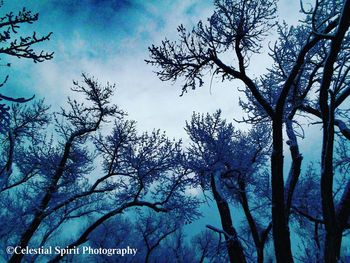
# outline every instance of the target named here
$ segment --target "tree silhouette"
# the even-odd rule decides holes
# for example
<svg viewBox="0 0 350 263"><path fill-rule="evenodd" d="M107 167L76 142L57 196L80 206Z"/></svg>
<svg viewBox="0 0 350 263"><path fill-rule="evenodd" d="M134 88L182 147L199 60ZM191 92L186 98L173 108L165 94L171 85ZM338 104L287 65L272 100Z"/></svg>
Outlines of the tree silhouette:
<svg viewBox="0 0 350 263"><path fill-rule="evenodd" d="M188 160L187 165L197 176L198 184L205 190L209 189L212 193L218 209L222 226L222 230L217 231L217 228L208 225L209 228L222 234L223 233L226 241L228 253L231 261L238 260L245 262L244 250L235 227L233 226L229 201L238 202L242 208L251 233L256 250L258 262L264 262L264 249L271 226L263 227L253 214L253 210L250 206L254 200L259 200L257 206L261 206L264 198L267 205L270 201L268 196L263 196L267 190L263 180L264 176L264 168L269 150L269 134L266 126L256 126L250 132L246 133L234 129L233 125L222 119L220 110L212 115L209 114L205 115L194 114L190 122L186 123L186 130L191 140L191 145L188 150ZM250 188L257 188L254 195L251 191ZM262 210L267 207L262 206ZM254 177L261 178L256 180ZM236 255L239 254L241 258Z"/></svg>
<svg viewBox="0 0 350 263"><path fill-rule="evenodd" d="M350 1L319 1L309 10L303 9L306 18L298 28L277 25L280 36L273 48L271 53L274 63L267 74L258 79L251 79L248 71L252 55L259 53L263 44L263 40L276 24L276 1L255 1L251 0L237 1L231 0L227 1L215 0L215 13L208 19L207 23L201 22L191 31L187 31L183 26L178 26L179 42L164 40L159 47L152 45L149 49L151 58L145 62L159 67L157 74L161 80L165 81L183 78L185 82L182 89L182 95L189 87L194 89L203 85L203 78L208 70L221 76L223 81L237 79L243 83L249 102L243 106L252 116L247 122L269 120L272 126L271 179L272 193L272 228L275 252L277 262L293 262L288 221L294 189L299 177L302 157L299 152L292 124L295 113L306 99L311 88L318 86L320 115L322 119L324 135L322 161L322 172L321 181L323 209L327 235L325 247L325 261L334 263L340 254L336 252L338 231L333 201L333 169L332 165L334 132L334 106L345 99L348 92L346 88L337 103L329 94L332 79L337 76L334 65L337 60L343 60L339 55L342 49L342 44L347 43L349 23ZM293 162L290 177L285 186L284 179L283 144L283 129L284 123L287 129ZM227 54L234 55L233 63L228 63L224 59Z"/></svg>
<svg viewBox="0 0 350 263"><path fill-rule="evenodd" d="M201 21L190 31L180 24L178 41L165 40L158 46L149 47L150 59L145 62L157 67L157 75L163 81L184 81L180 90L181 96L191 90L203 86L209 72L223 82L241 82L239 106L246 112L241 120L235 120L235 124L223 118L220 110L210 114L193 113L192 118L186 122L185 129L188 136L185 141L172 139L158 129L140 133L135 121L128 119L127 113L113 103L115 84L101 84L94 78L83 73L81 81L74 81L72 90L76 96L67 100L67 105L53 113L43 100L35 101L30 98L13 98L0 93L0 211L0 248L5 251L7 246L36 248L60 245L68 249L86 245L98 248L134 247L138 249L136 257L121 257L117 255L50 255L2 254L2 260L10 262L60 261L131 262L260 262L275 260L279 262L335 262L348 260L344 239L348 242L350 225L350 127L349 107L350 83L350 0L318 0L312 5L301 2L301 12L304 17L295 27L277 21L277 0L214 0L214 13L207 21ZM54 54L34 50L35 44L49 41L51 34L39 37L34 33L29 36L20 36L20 26L38 21L38 15L24 9L17 14L10 13L0 18L0 59L11 56L32 60L36 63L51 59ZM193 229L191 223L202 215L199 206L205 203L210 212L217 211L219 225L205 223L202 229ZM264 52L265 46L272 62L258 78L250 76L257 56ZM319 143L320 152L317 161L312 153L304 158L303 149L311 143ZM310 134L305 124L322 128L322 141ZM9 76L5 76L0 88L5 86ZM266 40L271 35L275 42L267 44ZM274 247L269 243L271 232ZM242 122L245 130L237 129ZM284 155L288 155L288 162L284 162ZM203 194L192 194L201 189Z"/></svg>
<svg viewBox="0 0 350 263"><path fill-rule="evenodd" d="M45 52L42 50L38 52L33 49L33 45L50 40L52 33L38 37L35 31L31 36L27 36L19 35L18 31L23 24L31 24L37 21L39 17L38 13L34 14L24 8L17 14L13 14L13 12L8 13L0 17L0 61L3 60L7 56L13 56L19 58L29 59L36 63L45 61L53 58L53 52L49 53ZM2 127L0 132L4 132L8 124L9 120L8 112L9 108L6 104L0 102L0 123ZM15 98L4 95L1 91L0 96L0 101L6 101L24 103L34 98ZM0 85L0 89L5 85L9 77L8 74ZM5 63L0 66L10 67L12 63ZM0 10L3 4L1 3Z"/></svg>
<svg viewBox="0 0 350 263"><path fill-rule="evenodd" d="M49 117L49 108L42 101L28 105L14 104L9 112L12 119L10 128L11 138L3 134L2 138L6 146L1 155L1 180L0 189L2 217L5 223L1 226L0 231L6 238L5 243L23 247L34 245L44 246L57 242L56 234L70 221L89 219L74 240L60 240L68 243L66 247L76 247L89 241L90 237L106 222L116 216L136 207L148 208L160 213L171 212L178 216L168 222L186 222L192 220L198 216L196 209L199 200L186 196L186 189L190 186L189 171L183 168L183 156L181 142L168 139L165 134L158 130L138 134L134 121L126 120L124 112L110 102L115 86L110 84L101 85L94 79L84 74L82 82L74 82L72 90L85 98L85 103L68 98L68 107L62 108L53 118ZM102 135L102 125L114 119L113 129L109 135ZM31 259L31 255L15 254L7 261L18 262ZM47 259L54 262L60 260L62 255ZM13 201L13 195L22 197Z"/></svg>

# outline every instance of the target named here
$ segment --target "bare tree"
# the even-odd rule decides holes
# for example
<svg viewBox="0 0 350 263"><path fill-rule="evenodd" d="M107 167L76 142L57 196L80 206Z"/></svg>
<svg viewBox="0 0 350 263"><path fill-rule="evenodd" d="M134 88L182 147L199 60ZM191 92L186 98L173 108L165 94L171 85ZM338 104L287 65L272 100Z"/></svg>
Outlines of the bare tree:
<svg viewBox="0 0 350 263"><path fill-rule="evenodd" d="M193 88L203 85L203 76L209 70L221 76L223 80L240 80L246 86L246 91L255 102L261 113L253 116L270 120L272 125L271 181L272 191L272 224L275 252L277 262L293 262L288 222L290 203L298 177L301 159L293 134L289 132L292 154L294 163L290 175L294 175L285 187L283 172L283 123L292 130L287 118L291 99L296 98L300 100L295 100L299 105L305 98L312 85L319 83L313 79L319 69L322 76L320 101L323 105L322 113L324 123L330 127L327 117L329 112L324 105L328 98L328 88L334 72L333 66L348 27L348 0L341 4L336 1L317 1L315 9L322 5L321 16L311 14L306 16L306 29L301 35L301 28L295 30L291 27L289 35L283 34L275 47L272 57L279 68L278 72L283 76L274 81L274 72L255 80L250 77L247 71L252 54L260 52L264 38L275 23L274 19L276 12L275 1L224 1L214 0L215 11L206 24L201 21L190 33L182 26L178 27L180 42L163 41L160 46L153 46L149 48L151 59L146 62L161 67L157 74L161 80L168 81L184 78L185 82L182 92L186 92L188 87ZM322 177L323 185L327 185L323 190L324 210L328 227L330 247L334 247L335 225L331 194L332 180L330 161L322 161L327 167L323 171L326 175ZM226 63L222 58L231 51L235 56L235 65ZM278 43L287 43L285 37L298 39L300 45L295 47ZM323 59L316 64L312 61L318 58L317 50L325 53L327 58L322 66ZM300 82L304 77L304 71L312 66L308 73L311 78L306 81ZM324 42L330 40L333 44L320 47ZM293 120L294 112L290 111L289 120ZM324 144L330 148L326 151L331 152L332 144ZM333 133L324 129L327 136ZM338 8L328 9L332 5ZM292 60L283 61L285 57ZM328 159L332 159L330 155L326 154Z"/></svg>
<svg viewBox="0 0 350 263"><path fill-rule="evenodd" d="M240 204L246 217L256 250L257 262L264 262L264 248L271 226L262 227L258 221L253 215L252 210L250 206L253 200L258 199L259 206L265 202L264 209L269 206L270 201L268 196L258 195L252 196L251 189L256 188L255 193L262 193L266 192L262 173L269 150L269 134L265 126L258 126L246 134L235 129L231 123L227 123L221 117L221 112L218 111L212 115L205 115L194 114L190 122L186 123L186 130L190 137L191 141L191 145L188 150L188 165L193 172L197 175L198 184L205 190L210 189L219 211L222 227L219 233L223 233L227 244L227 248L231 263L237 260L245 261L244 250L239 235L233 225L231 215L231 210L229 204L230 199ZM211 225L209 228L215 230ZM237 256L238 252L241 256ZM260 180L254 178L260 178Z"/></svg>
<svg viewBox="0 0 350 263"><path fill-rule="evenodd" d="M178 224L182 221L177 218L171 219L170 215L164 216L158 216L149 214L145 216L139 216L137 224L137 228L143 239L146 249L146 253L144 261L146 263L150 262L152 252L158 248L161 244L166 239L182 227Z"/></svg>
<svg viewBox="0 0 350 263"><path fill-rule="evenodd" d="M114 86L110 86L103 87L94 80L83 75L84 87L75 81L73 90L84 95L91 104L87 105L80 104L74 100L69 100L70 111L62 109L61 116L67 121L63 124L57 124L57 128L65 141L62 144L62 149L53 153L54 160L57 166L48 171L49 180L45 183L45 190L41 197L32 219L27 228L21 235L19 243L20 247L26 247L34 234L41 224L46 215L52 201L60 191L58 191L69 177L68 175L74 176L74 167L78 162L74 162L74 158L84 157L84 150L78 148L86 140L88 135L96 131L103 122L105 122L107 117L118 114L118 109L114 106L109 106L109 99L113 91ZM19 262L24 254L14 254L9 262Z"/></svg>
<svg viewBox="0 0 350 263"><path fill-rule="evenodd" d="M41 129L42 129L48 125L50 119L48 113L49 106L45 106L43 100L30 105L21 106L20 104L15 104L11 106L11 110L8 112L10 121L6 133L1 134L1 137L3 146L1 156L4 159L1 161L0 178L1 184L0 191L6 191L28 180L34 173L36 169L29 169L27 172L23 171L23 177L14 179L11 175L13 171L14 159L20 157L15 154L17 147L21 147L24 141L28 143L32 143L36 140ZM19 158L23 158L26 156L22 156Z"/></svg>
<svg viewBox="0 0 350 263"><path fill-rule="evenodd" d="M227 261L227 250L225 245L222 241L222 236L219 232L219 235L215 235L213 231L206 229L201 232L192 238L192 242L197 250L196 249L197 257L197 262L203 263L207 260L210 262L222 262Z"/></svg>
<svg viewBox="0 0 350 263"><path fill-rule="evenodd" d="M186 196L186 190L191 182L188 171L182 167L183 157L181 142L168 139L166 135L158 130L138 134L134 121L126 120L124 112L110 102L115 85L102 85L92 78L83 75L83 83L74 82L73 91L85 96L86 102L79 102L73 99L68 99L68 107L64 108L51 119L48 116L48 108L41 102L30 105L13 105L10 112L13 119L10 129L11 138L5 134L2 137L5 147L1 157L1 171L3 180L1 182L1 217L5 222L0 228L0 232L7 244L23 247L30 245L40 246L52 244L57 241L56 235L70 222L88 219L78 236L68 247L77 246L86 243L97 229L111 218L135 207L146 207L158 212L166 212L171 211L179 216L178 221L187 221L197 217L196 209L198 200ZM113 129L109 135L104 136L99 133L104 122L108 122L114 117ZM35 260L37 256L14 254L8 262L19 262L23 260ZM21 196L22 202L13 201L13 195ZM55 133L50 135L54 127ZM69 242L64 239L59 242ZM60 257L51 260L58 261Z"/></svg>
<svg viewBox="0 0 350 263"><path fill-rule="evenodd" d="M52 33L38 37L35 31L31 36L23 36L19 35L18 31L23 24L31 24L37 21L39 17L38 13L34 14L24 8L16 15L12 12L0 17L0 60L2 60L4 56L14 56L18 58L32 59L35 63L53 59L53 52L49 53L42 51L38 52L33 49L33 46L39 43L50 40ZM9 107L2 103L0 105L0 122L2 125L1 132L5 131L6 124L9 120L8 113ZM33 98L13 98L0 93L0 102L2 100L22 103L31 100ZM0 89L4 86L8 79L8 74L0 85ZM5 66L10 67L11 63L5 63L0 66ZM1 3L0 8L1 10L2 5Z"/></svg>

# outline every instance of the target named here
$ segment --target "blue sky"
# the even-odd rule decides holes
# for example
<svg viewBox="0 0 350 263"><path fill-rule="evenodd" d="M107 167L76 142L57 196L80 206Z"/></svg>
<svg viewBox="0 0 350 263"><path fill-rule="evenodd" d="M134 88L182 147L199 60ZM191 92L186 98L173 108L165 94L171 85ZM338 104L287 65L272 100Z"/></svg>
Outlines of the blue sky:
<svg viewBox="0 0 350 263"><path fill-rule="evenodd" d="M242 112L238 105L238 96L237 87L239 83L224 83L214 80L210 87L210 75L204 86L181 97L181 82L172 83L160 81L153 72L155 69L143 61L148 58L148 46L160 43L165 37L173 40L177 39L177 26L183 24L189 28L193 27L200 20L204 20L212 14L213 5L211 0L110 0L18 0L14 1L4 0L4 5L0 10L3 13L11 10L15 13L24 7L35 12L39 12L39 20L33 24L23 26L21 33L30 34L35 30L39 35L53 31L52 39L36 47L38 51L42 49L55 52L54 57L51 61L35 64L31 61L14 58L7 58L12 64L11 68L0 68L11 76L3 92L9 95L28 96L35 94L37 98L44 98L54 111L64 105L67 96L76 96L69 91L73 80L79 80L82 72L97 77L102 84L108 81L117 84L117 92L112 100L129 113L129 117L137 121L140 130L150 130L157 128L165 130L169 136L179 138L186 137L183 127L194 111L203 113L216 111L220 107L224 116L230 121L242 118ZM299 1L281 0L279 4L280 20L285 20L289 23L297 23L299 16ZM266 54L254 59L253 68L250 73L257 76L266 69L268 58Z"/></svg>
<svg viewBox="0 0 350 263"><path fill-rule="evenodd" d="M238 104L239 93L237 91L238 82L222 83L215 78L211 86L209 75L203 87L180 97L181 82L172 83L160 81L153 72L154 68L144 62L148 55L148 46L159 43L166 37L172 40L177 40L177 26L183 24L189 28L193 27L200 20L204 20L212 14L213 5L211 0L200 1L190 0L84 0L77 1L66 0L4 0L4 5L0 10L2 12L11 11L16 12L24 7L35 12L39 12L39 21L33 24L24 26L20 32L30 34L34 29L39 35L53 31L52 39L36 47L39 50L55 51L54 57L51 61L35 64L30 61L14 58L9 59L12 64L11 68L0 67L2 71L6 71L11 76L6 87L6 94L31 97L34 93L37 98L44 98L54 111L64 105L67 96L76 96L69 91L73 80L79 80L82 72L97 77L102 84L108 81L118 85L113 101L129 113L129 117L137 121L140 130L150 130L157 128L165 130L170 137L187 138L184 130L185 120L189 120L194 111L203 113L216 111L220 107L224 116L230 121L242 118L242 112ZM300 17L298 1L282 0L279 3L279 20L286 20L289 24L297 23ZM264 71L269 59L266 54L253 59L251 74L257 76ZM305 156L319 152L310 143L301 146ZM320 130L317 126L312 132L319 134ZM273 41L273 35L265 42Z"/></svg>
<svg viewBox="0 0 350 263"><path fill-rule="evenodd" d="M82 72L95 76L102 82L108 81L117 84L118 89L114 98L115 102L128 112L131 118L136 120L145 129L161 128L166 130L171 137L180 137L184 135L183 128L185 120L190 118L193 111L204 112L213 112L221 106L224 115L231 120L241 116L236 89L237 84L223 84L217 81L210 87L209 82L201 89L180 98L181 81L173 84L159 81L153 72L154 68L145 64L144 59L148 58L147 47L153 44L158 44L165 38L176 39L178 25L183 24L189 28L195 25L200 19L205 20L212 12L212 1L178 0L83 0L79 1L63 0L23 0L13 1L5 0L0 12L20 10L23 6L40 14L38 22L24 27L22 32L28 34L34 30L39 34L43 34L53 31L53 36L51 41L44 43L36 48L55 52L54 59L48 62L37 64L21 59L14 58L10 59L13 66L7 70L11 77L6 90L9 95L24 94L28 96L35 93L37 98L45 97L48 104L52 104L54 109L64 103L66 96L72 95L69 90L73 79L78 80ZM291 7L288 0L282 0L280 6L284 17L291 22L296 21L298 6ZM266 62L256 63L253 73L258 74L264 70Z"/></svg>

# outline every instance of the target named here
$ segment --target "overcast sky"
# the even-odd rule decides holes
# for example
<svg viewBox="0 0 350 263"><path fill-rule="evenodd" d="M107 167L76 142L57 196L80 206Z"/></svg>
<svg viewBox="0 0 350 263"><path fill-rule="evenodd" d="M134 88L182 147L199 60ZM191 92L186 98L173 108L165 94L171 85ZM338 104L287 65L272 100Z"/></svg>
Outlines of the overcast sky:
<svg viewBox="0 0 350 263"><path fill-rule="evenodd" d="M205 21L213 12L213 4L211 0L36 0L4 0L4 4L0 9L3 14L10 11L16 13L24 7L39 14L39 20L31 25L25 25L19 33L29 35L35 30L38 36L53 32L51 40L33 48L56 52L52 60L35 64L31 61L14 58L6 58L0 63L11 62L11 67L0 67L1 70L10 75L10 79L2 91L7 95L31 97L34 93L38 99L45 98L47 104L51 105L54 111L65 105L67 96L75 96L70 90L73 80L80 80L82 72L95 77L102 83L109 82L118 85L113 101L129 114L129 118L137 121L139 131L150 131L155 128L165 130L169 137L182 138L186 144L187 138L184 129L185 121L189 119L194 111L201 113L214 112L220 108L227 120L242 119L242 112L238 104L238 99L241 94L237 90L240 82L221 83L220 79L211 79L209 74L203 87L188 93L181 97L181 81L174 83L160 81L154 73L156 69L143 61L149 57L148 48L151 44L159 45L164 38L177 40L177 28L181 23L190 29L201 20ZM280 0L278 6L279 20L296 25L301 17L299 13L299 1ZM254 57L248 72L254 77L264 72L266 67L271 64L267 53ZM315 155L315 144L300 144L305 156ZM274 35L269 35L265 44L275 41ZM319 133L317 126L314 130Z"/></svg>
<svg viewBox="0 0 350 263"><path fill-rule="evenodd" d="M242 113L238 106L237 83L222 84L219 80L209 81L199 90L191 91L183 97L179 97L181 90L181 81L174 84L159 81L153 72L154 68L143 61L148 58L148 46L160 43L165 37L175 40L177 33L176 29L181 23L190 28L200 20L204 20L211 15L213 8L212 1L176 0L84 0L77 1L65 0L20 0L16 1L4 0L4 5L0 10L3 12L20 10L23 6L40 14L38 22L22 28L28 34L35 29L39 35L53 31L53 39L37 47L49 51L55 51L54 57L51 61L38 64L23 60L11 59L12 67L6 69L11 77L6 88L7 95L24 94L28 96L35 94L37 98L46 98L46 102L56 108L63 105L71 87L72 80L79 80L82 72L96 77L103 83L107 81L117 84L117 90L113 101L129 113L130 118L136 120L141 130L151 130L156 127L165 130L169 136L179 138L184 136L183 128L185 121L189 119L193 111L200 112L213 112L220 107L223 111L223 115L229 119L240 118ZM280 19L294 24L297 20L299 7L297 1L292 6L288 0L282 0L280 4ZM261 73L268 64L266 56L263 56L253 64L252 76Z"/></svg>

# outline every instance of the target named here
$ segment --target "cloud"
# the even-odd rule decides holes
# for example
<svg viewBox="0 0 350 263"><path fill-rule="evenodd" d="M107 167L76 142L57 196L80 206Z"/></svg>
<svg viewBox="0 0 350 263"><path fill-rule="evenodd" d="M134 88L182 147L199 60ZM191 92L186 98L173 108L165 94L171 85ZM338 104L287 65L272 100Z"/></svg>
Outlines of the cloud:
<svg viewBox="0 0 350 263"><path fill-rule="evenodd" d="M11 74L17 77L13 86L20 94L24 88L27 94L34 93L39 97L46 97L47 103L52 104L54 109L64 104L66 96L75 96L69 90L73 79L80 80L80 74L84 72L96 77L102 82L108 82L116 83L118 88L113 101L118 104L129 113L130 117L138 122L141 129L150 130L154 128L160 128L166 130L170 136L179 138L185 135L183 128L185 121L189 119L193 111L200 112L212 112L221 107L224 116L230 120L234 118L241 118L242 112L238 105L239 94L237 90L238 82L228 83L222 83L208 74L205 84L202 88L192 91L180 98L181 82L172 83L160 81L153 72L154 68L143 61L148 57L147 47L152 44L158 44L166 37L173 40L177 39L177 25L182 24L189 28L193 27L200 19L204 21L211 15L213 6L211 1L169 1L127 1L97 1L91 0L73 1L44 1L39 4L34 0L29 7L40 13L40 20L26 29L29 33L35 29L44 32L53 31L54 35L51 41L42 45L45 50L55 50L54 60L35 65L28 61L14 61L14 69ZM254 69L249 72L256 76L265 71L267 57L266 53L264 57L254 58ZM285 14L290 5L285 0L279 5ZM12 8L16 8L16 4L11 3ZM17 8L23 4L17 2Z"/></svg>
<svg viewBox="0 0 350 263"><path fill-rule="evenodd" d="M169 131L172 136L181 137L183 133L184 120L189 118L193 111L214 111L221 106L218 97L210 95L208 86L189 95L179 98L181 88L179 82L173 85L159 81L153 72L154 68L148 65L143 60L148 57L147 47L153 43L157 44L165 37L174 38L177 33L176 27L181 23L191 27L200 19L208 16L210 9L210 4L200 5L194 1L165 1L161 3L153 1L127 3L117 8L107 1L100 3L92 1L82 1L83 3L69 5L63 1L59 3L49 2L44 7L49 9L41 10L41 19L34 26L52 24L54 36L44 49L56 51L54 60L35 65L28 61L16 63L14 75L18 76L17 81L18 86L27 87L39 97L46 97L47 102L57 108L63 104L67 95L75 96L69 90L72 79L79 79L82 71L96 77L102 82L117 83L118 89L114 99L116 103L129 112L131 118L137 120L141 129L150 130L154 128L161 128ZM87 18L98 21L109 18L108 28L100 28L106 23L86 24ZM130 24L125 28L123 20L127 13ZM232 90L226 90L226 94L222 94L222 99L232 94ZM221 94L214 84L213 89L213 94ZM114 10L106 16L105 10ZM128 34L121 34L117 32L128 32ZM55 19L56 24L51 23Z"/></svg>

